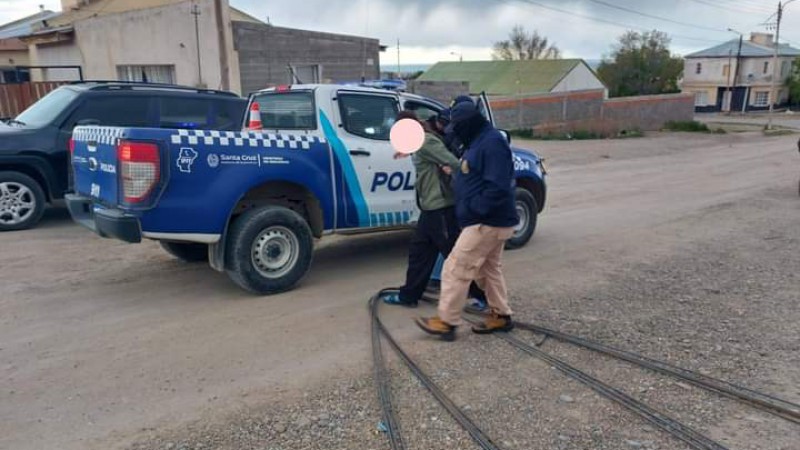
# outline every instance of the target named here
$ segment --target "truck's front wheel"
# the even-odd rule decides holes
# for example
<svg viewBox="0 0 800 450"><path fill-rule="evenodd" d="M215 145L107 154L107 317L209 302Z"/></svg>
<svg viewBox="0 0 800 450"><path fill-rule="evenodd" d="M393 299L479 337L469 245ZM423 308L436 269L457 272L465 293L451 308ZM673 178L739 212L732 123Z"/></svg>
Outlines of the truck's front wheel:
<svg viewBox="0 0 800 450"><path fill-rule="evenodd" d="M313 250L313 239L311 229L303 217L288 208L273 206L267 206L250 210L240 216L234 221L229 234L226 247L226 271L233 281L246 290L259 294L273 294L289 290L304 276L310 267Z"/></svg>
<svg viewBox="0 0 800 450"><path fill-rule="evenodd" d="M0 171L0 231L22 230L31 228L38 223L44 213L46 197L44 191L37 181L23 173L11 171Z"/></svg>

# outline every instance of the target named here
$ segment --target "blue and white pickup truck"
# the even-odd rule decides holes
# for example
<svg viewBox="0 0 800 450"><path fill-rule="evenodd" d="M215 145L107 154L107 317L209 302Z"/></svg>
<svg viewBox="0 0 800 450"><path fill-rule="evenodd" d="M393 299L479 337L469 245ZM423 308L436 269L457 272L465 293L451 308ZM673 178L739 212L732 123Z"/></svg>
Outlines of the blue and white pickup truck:
<svg viewBox="0 0 800 450"><path fill-rule="evenodd" d="M258 294L271 294L291 289L310 268L314 239L327 235L383 231L412 226L418 214L413 187L415 176L411 158L394 159L389 139L390 128L399 109L414 110L422 120L446 108L440 103L420 96L371 88L335 85L297 85L267 89L251 95L250 102L258 102L264 129L238 132L84 126L74 129L72 163L76 191L66 197L72 219L104 237L137 243L145 239L158 240L169 253L188 261L207 260L214 269L227 272L232 280L245 289ZM517 184L517 206L522 220L508 247L524 246L534 232L537 216L546 201L545 172L540 158L529 151L514 149ZM477 101L488 118L493 116L484 95Z"/></svg>

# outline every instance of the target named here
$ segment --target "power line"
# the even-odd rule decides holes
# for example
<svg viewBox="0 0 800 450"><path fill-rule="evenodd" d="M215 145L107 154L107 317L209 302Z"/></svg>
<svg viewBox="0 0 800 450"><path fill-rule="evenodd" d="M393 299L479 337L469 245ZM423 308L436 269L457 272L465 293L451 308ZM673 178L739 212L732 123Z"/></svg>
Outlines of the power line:
<svg viewBox="0 0 800 450"><path fill-rule="evenodd" d="M757 10L767 11L773 8L765 2L761 2L754 0L739 0L741 6L748 9ZM736 5L736 1L720 0L705 0L707 1L711 1L722 4L723 6L732 4Z"/></svg>
<svg viewBox="0 0 800 450"><path fill-rule="evenodd" d="M642 31L651 31L650 29L646 29L639 26L635 26L588 15L575 12L552 6L532 0L494 0L506 3L510 3L513 1L524 4L528 6L537 6L541 8L572 16L610 25L626 29L632 29ZM694 41L719 44L721 41L669 33L671 38Z"/></svg>
<svg viewBox="0 0 800 450"><path fill-rule="evenodd" d="M718 8L721 8L728 11L733 10L750 13L757 12L767 12L773 8L765 4L742 3L738 3L732 0L692 0Z"/></svg>
<svg viewBox="0 0 800 450"><path fill-rule="evenodd" d="M702 25L693 24L679 21L646 13L625 7L612 4L602 0L588 0L588 1L614 9L645 17L663 21L683 26L692 28L708 30L716 32L727 32L727 30L716 28L707 27Z"/></svg>
<svg viewBox="0 0 800 450"><path fill-rule="evenodd" d="M750 9L746 7L739 5L728 3L724 4L726 5L715 3L709 0L689 0L701 4L730 12L731 10L735 11L742 12L750 14L757 13L764 13L769 11L765 9Z"/></svg>

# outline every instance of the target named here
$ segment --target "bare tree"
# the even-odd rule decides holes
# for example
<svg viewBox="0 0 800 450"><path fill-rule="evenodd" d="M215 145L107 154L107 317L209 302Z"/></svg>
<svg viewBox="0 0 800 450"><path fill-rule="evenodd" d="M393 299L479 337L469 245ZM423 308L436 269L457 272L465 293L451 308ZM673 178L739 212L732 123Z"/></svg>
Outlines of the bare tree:
<svg viewBox="0 0 800 450"><path fill-rule="evenodd" d="M520 25L516 25L509 34L509 39L496 42L493 49L493 59L498 60L524 60L547 59L561 59L561 52L554 44L550 44L547 38L539 35L536 31L529 33Z"/></svg>

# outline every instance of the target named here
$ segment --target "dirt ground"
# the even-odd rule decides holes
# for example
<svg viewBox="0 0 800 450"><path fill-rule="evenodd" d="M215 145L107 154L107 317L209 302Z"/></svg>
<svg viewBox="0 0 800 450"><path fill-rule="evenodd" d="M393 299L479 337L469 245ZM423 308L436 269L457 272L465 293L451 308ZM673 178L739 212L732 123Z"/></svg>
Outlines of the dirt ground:
<svg viewBox="0 0 800 450"><path fill-rule="evenodd" d="M0 449L30 449L384 449L389 445L376 428L380 418L372 382L367 298L378 289L402 281L407 233L329 240L320 244L311 272L298 289L279 296L257 298L241 292L226 277L202 265L186 265L173 260L152 243L132 246L98 238L71 223L64 211L53 210L37 230L0 234ZM722 135L663 134L639 139L571 142L524 142L548 159L549 200L533 241L526 248L506 254L506 273L518 318L596 339L755 388L800 404L800 199L797 194L800 165L795 136L765 138L757 132ZM409 320L415 315L433 313L429 306L414 312L384 307L382 317L403 346L503 449L683 449L681 444L542 363L516 352L500 340L460 331L459 340L451 345L426 338ZM565 345L549 342L542 347L735 449L797 449L800 428L737 403ZM409 449L476 448L399 363L391 358L393 392Z"/></svg>

